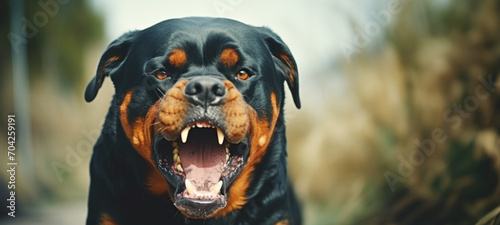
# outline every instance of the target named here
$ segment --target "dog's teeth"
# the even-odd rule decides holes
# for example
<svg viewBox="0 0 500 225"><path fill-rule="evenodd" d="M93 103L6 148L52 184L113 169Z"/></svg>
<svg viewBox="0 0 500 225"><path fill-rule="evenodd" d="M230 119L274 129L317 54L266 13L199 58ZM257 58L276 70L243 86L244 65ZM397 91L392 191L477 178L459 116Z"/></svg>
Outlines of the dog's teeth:
<svg viewBox="0 0 500 225"><path fill-rule="evenodd" d="M203 125L199 123L198 124L197 122L196 127L201 128L203 127Z"/></svg>
<svg viewBox="0 0 500 225"><path fill-rule="evenodd" d="M221 131L218 127L217 129L217 136L219 145L222 145L224 141L224 133L223 135L222 129Z"/></svg>
<svg viewBox="0 0 500 225"><path fill-rule="evenodd" d="M192 128L190 127L186 127L183 131L182 129L181 135L181 139L182 143L186 143L190 129Z"/></svg>
<svg viewBox="0 0 500 225"><path fill-rule="evenodd" d="M173 143L172 141L172 145L173 149L178 149L178 143L174 141Z"/></svg>
<svg viewBox="0 0 500 225"><path fill-rule="evenodd" d="M178 148L175 148L173 151L173 155L179 154L179 152Z"/></svg>
<svg viewBox="0 0 500 225"><path fill-rule="evenodd" d="M230 156L228 155L230 154L226 154L226 163L228 161Z"/></svg>
<svg viewBox="0 0 500 225"><path fill-rule="evenodd" d="M173 158L175 163L180 164L181 162L181 160L178 154L174 154Z"/></svg>
<svg viewBox="0 0 500 225"><path fill-rule="evenodd" d="M211 193L216 194L218 194L220 192L223 182L224 181L219 181L219 182L215 184L209 188Z"/></svg>
<svg viewBox="0 0 500 225"><path fill-rule="evenodd" d="M188 195L191 195L196 193L196 187L187 179L185 179L185 184L186 190Z"/></svg>
<svg viewBox="0 0 500 225"><path fill-rule="evenodd" d="M183 168L182 168L181 164L178 164L176 167L176 169L180 172L184 172Z"/></svg>

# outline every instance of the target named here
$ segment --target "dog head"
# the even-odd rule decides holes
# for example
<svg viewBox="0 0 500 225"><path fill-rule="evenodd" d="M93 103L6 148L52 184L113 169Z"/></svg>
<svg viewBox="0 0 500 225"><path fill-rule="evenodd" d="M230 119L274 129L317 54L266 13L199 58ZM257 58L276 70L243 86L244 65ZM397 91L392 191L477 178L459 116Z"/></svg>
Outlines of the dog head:
<svg viewBox="0 0 500 225"><path fill-rule="evenodd" d="M189 218L206 219L226 214L245 205L247 190L255 168L266 154L277 124L281 119L284 96L284 81L289 85L296 107L300 107L297 66L290 51L280 38L268 29L246 25L233 20L205 18L186 18L168 20L141 31L129 32L111 43L100 60L96 75L87 86L85 98L88 102L94 99L106 76L110 77L114 83L119 104L118 117L123 131L133 147L153 168L152 174L161 174L174 205ZM158 187L151 187L152 192L161 192Z"/></svg>

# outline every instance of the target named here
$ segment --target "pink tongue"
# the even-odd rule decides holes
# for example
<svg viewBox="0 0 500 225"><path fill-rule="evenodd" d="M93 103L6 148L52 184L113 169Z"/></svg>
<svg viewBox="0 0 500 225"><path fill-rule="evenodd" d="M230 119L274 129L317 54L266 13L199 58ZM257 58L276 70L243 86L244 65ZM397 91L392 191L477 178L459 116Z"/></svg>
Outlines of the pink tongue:
<svg viewBox="0 0 500 225"><path fill-rule="evenodd" d="M196 130L209 130L207 129L193 129L190 133L188 140L185 144L181 144L179 154L186 177L196 187L198 191L208 191L211 186L215 184L220 180L226 156L225 147L218 145L216 136L206 135L213 133L202 131L198 133Z"/></svg>

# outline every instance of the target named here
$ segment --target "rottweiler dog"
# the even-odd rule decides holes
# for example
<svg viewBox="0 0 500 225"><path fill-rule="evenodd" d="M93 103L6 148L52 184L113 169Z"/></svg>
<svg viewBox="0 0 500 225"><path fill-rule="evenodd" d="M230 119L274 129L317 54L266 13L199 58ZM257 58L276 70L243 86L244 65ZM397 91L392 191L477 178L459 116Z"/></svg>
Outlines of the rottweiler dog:
<svg viewBox="0 0 500 225"><path fill-rule="evenodd" d="M87 224L117 225L216 224L301 224L301 210L287 175L287 159L285 125L283 110L285 81L290 89L296 106L300 108L298 75L296 62L289 49L280 38L268 28L250 26L234 20L218 18L183 18L166 20L144 30L128 32L111 43L103 54L99 62L96 75L87 86L84 99L89 102L95 98L105 78L109 76L114 84L115 92L100 136L94 148L90 166L91 181L89 195Z"/></svg>

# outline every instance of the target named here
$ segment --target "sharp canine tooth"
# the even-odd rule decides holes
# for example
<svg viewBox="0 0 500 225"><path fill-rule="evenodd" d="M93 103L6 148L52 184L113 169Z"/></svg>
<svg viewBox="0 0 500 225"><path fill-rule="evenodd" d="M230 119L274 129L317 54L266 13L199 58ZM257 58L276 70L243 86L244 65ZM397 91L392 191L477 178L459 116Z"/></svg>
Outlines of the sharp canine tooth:
<svg viewBox="0 0 500 225"><path fill-rule="evenodd" d="M181 164L178 164L176 168L178 171L183 172L184 172L183 168L182 168Z"/></svg>
<svg viewBox="0 0 500 225"><path fill-rule="evenodd" d="M218 128L217 129L217 133L218 141L219 145L222 145L224 141L224 135L222 131Z"/></svg>
<svg viewBox="0 0 500 225"><path fill-rule="evenodd" d="M218 194L220 191L223 183L224 182L220 181L219 182L210 187L210 192L212 192L214 194Z"/></svg>
<svg viewBox="0 0 500 225"><path fill-rule="evenodd" d="M190 195L191 195L195 193L196 191L196 187L187 179L185 179L185 184L186 190L189 196Z"/></svg>
<svg viewBox="0 0 500 225"><path fill-rule="evenodd" d="M182 129L181 135L181 139L182 143L186 143L190 129L191 129L190 127L186 127L183 131Z"/></svg>

